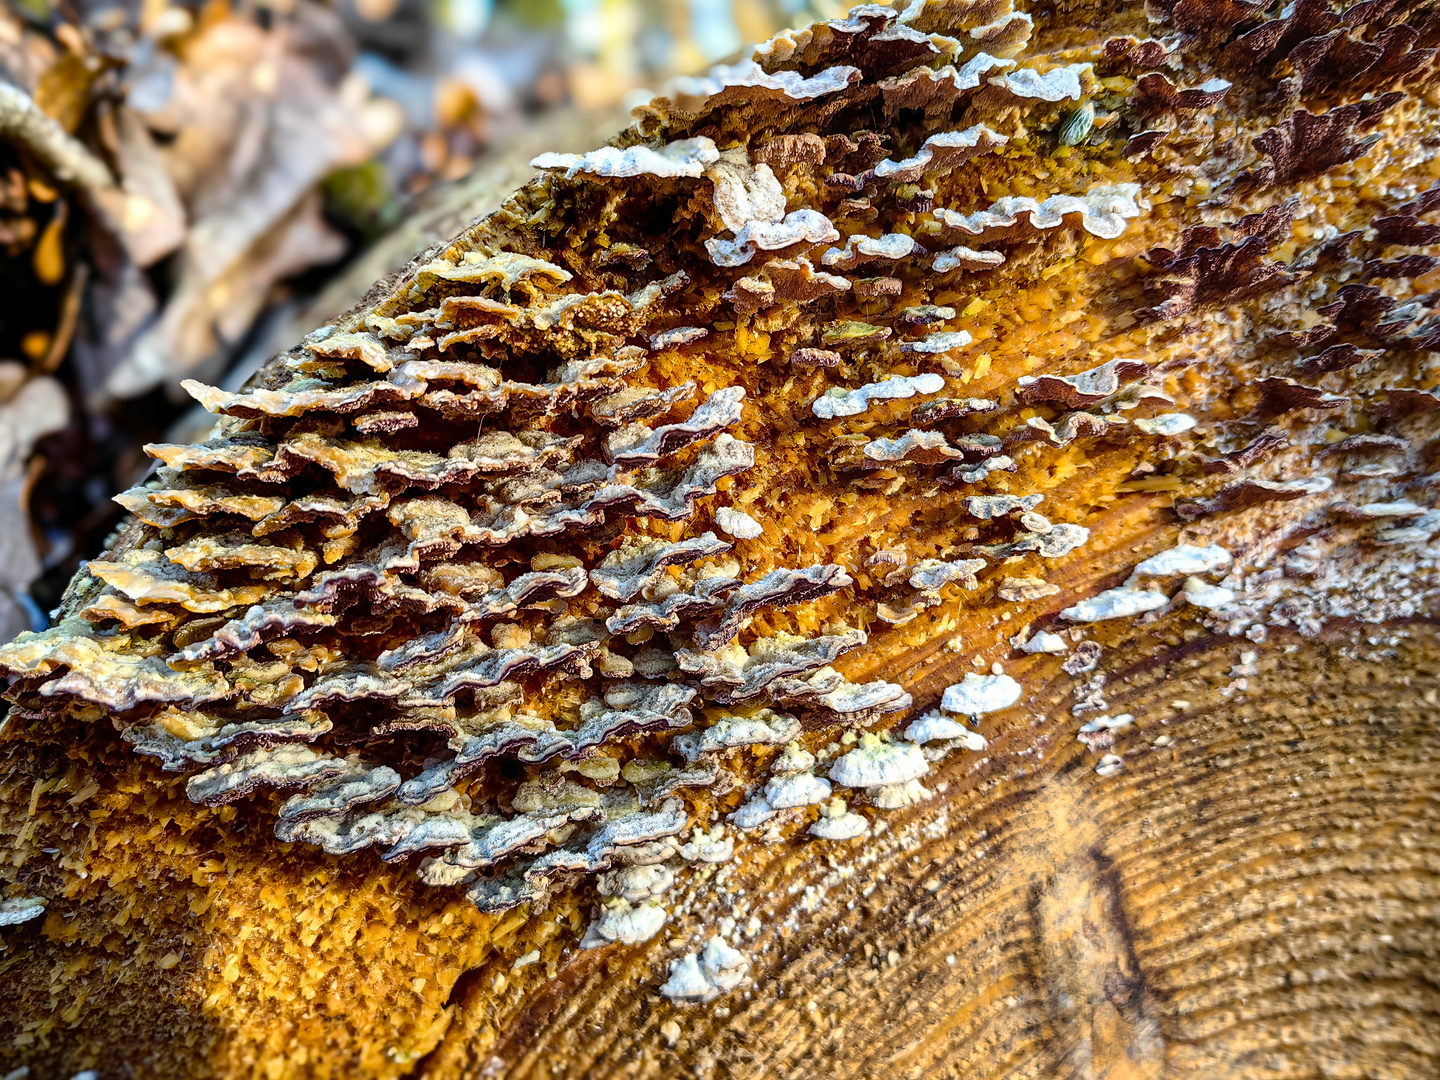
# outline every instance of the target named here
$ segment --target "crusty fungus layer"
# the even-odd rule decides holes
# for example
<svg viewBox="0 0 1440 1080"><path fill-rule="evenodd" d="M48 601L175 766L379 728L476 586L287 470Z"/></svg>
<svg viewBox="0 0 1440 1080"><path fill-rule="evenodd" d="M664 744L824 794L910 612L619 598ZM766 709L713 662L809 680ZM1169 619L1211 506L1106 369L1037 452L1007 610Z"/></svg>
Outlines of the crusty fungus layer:
<svg viewBox="0 0 1440 1080"><path fill-rule="evenodd" d="M135 517L70 586L56 627L0 649L12 704L6 737L42 745L113 725L125 747L184 777L188 799L334 856L395 864L384 873L460 894L511 936L548 904L587 947L646 941L681 912L666 899L750 842L845 845L869 836L885 815L938 797L925 778L949 756L985 750L980 728L1026 705L1025 672L1072 677L1081 739L1099 754L1130 721L1108 715L1096 622L1171 617L1260 643L1272 627L1316 635L1330 622L1376 623L1435 614L1440 320L1440 192L1434 75L1440 20L1422 3L1263 5L1201 0L1098 6L1083 19L1012 10L1011 0L868 5L780 37L636 110L636 124L599 151L536 158L541 174L495 214L420 259L364 306L273 360L240 392L186 384L219 423L202 445L152 445L153 477L117 498ZM710 933L675 958L661 995L706 1003L742 985L750 960ZM52 913L71 888L52 876L5 911ZM534 942L553 966L555 922ZM462 965L437 976L438 1009Z"/></svg>

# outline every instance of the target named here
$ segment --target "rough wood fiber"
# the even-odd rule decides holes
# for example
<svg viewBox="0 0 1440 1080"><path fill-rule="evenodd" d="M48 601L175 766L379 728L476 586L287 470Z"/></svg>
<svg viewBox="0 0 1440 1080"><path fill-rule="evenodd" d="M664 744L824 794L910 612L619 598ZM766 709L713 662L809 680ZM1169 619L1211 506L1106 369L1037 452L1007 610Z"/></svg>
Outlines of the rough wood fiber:
<svg viewBox="0 0 1440 1080"><path fill-rule="evenodd" d="M69 590L59 626L0 650L11 683L0 813L5 843L0 1062L59 1076L84 1067L141 1075L479 1075L1429 1076L1435 1069L1435 535L1436 174L1435 11L1426 3L1253 5L1199 0L1025 13L987 0L876 8L775 39L746 63L678 84L604 152L539 157L544 177L263 371L243 394L191 389L224 420L207 445L154 447L165 468L121 499L137 516Z"/></svg>
<svg viewBox="0 0 1440 1080"><path fill-rule="evenodd" d="M1150 658L1115 671L1112 706L1151 717L1119 777L1099 779L1073 738L1064 677L1037 687L1051 713L992 738L989 760L946 770L946 805L908 812L894 824L883 854L853 878L828 886L818 909L804 911L805 890L837 876L822 862L776 851L746 867L744 913L765 923L751 954L767 949L752 994L732 1003L731 1017L679 1012L646 990L630 958L576 966L556 979L498 1046L508 1076L537 1076L1280 1077L1432 1075L1440 1058L1440 991L1433 976L1440 943L1434 730L1437 668L1433 630L1419 628L1397 651L1365 645L1281 640L1241 694L1225 695L1238 648L1162 626L1154 636L1124 641ZM433 1075L481 1071L487 1062L458 1023L440 1046ZM660 1027L673 1016L684 1029L670 1048ZM479 984L465 1003L483 1008ZM1146 748L1163 733L1169 746Z"/></svg>
<svg viewBox="0 0 1440 1080"><path fill-rule="evenodd" d="M834 873L815 849L752 847L735 884L747 889L738 922L761 918L752 988L727 1003L732 1015L676 1008L654 993L672 950L662 937L636 949L564 954L551 981L541 965L510 972L514 958L553 931L547 919L517 930L383 868L274 852L262 829L234 832L235 815L194 806L133 761L95 751L94 764L12 746L1 829L61 849L61 861L90 868L72 908L6 933L0 1012L7 1020L6 1064L31 1062L37 1076L68 1076L83 1066L133 1066L135 1075L898 1076L1428 1077L1440 1061L1440 841L1434 736L1440 653L1433 628L1412 625L1399 645L1277 639L1243 693L1225 696L1238 645L1163 623L1143 639L1115 642L1147 657L1116 670L1111 705L1146 717L1119 776L1103 780L1074 736L1069 679L1056 671L1036 683L1038 710L994 731L986 761L962 760L944 770L948 793L893 820L887 849L805 911L805 890ZM674 1047L660 1029L673 1018L682 1028ZM711 898L714 917L730 915L730 904ZM34 797L33 783L65 785Z"/></svg>
<svg viewBox="0 0 1440 1080"><path fill-rule="evenodd" d="M1199 641L1165 651L1124 689L1122 706L1166 709L1170 693L1186 693L1193 707L1162 729L1175 743L1141 757L1113 786L1083 767L1061 722L1014 734L1043 745L1030 776L1004 746L980 769L952 783L945 812L921 811L895 826L897 846L788 932L758 937L771 947L764 978L728 1019L680 1014L684 1040L668 1051L659 1028L675 1011L644 995L614 962L558 981L500 1053L519 1064L512 1076L734 1076L1193 1077L1426 1076L1436 1069L1436 797L1431 740L1433 673L1397 688L1392 665L1339 660L1333 648L1310 647L1266 666L1243 698L1220 698L1235 651ZM755 897L825 880L828 869L781 855L745 874ZM1356 692L1315 694L1312 677L1319 665ZM798 896L745 909L782 925ZM446 1061L473 1060L458 1030L442 1047Z"/></svg>

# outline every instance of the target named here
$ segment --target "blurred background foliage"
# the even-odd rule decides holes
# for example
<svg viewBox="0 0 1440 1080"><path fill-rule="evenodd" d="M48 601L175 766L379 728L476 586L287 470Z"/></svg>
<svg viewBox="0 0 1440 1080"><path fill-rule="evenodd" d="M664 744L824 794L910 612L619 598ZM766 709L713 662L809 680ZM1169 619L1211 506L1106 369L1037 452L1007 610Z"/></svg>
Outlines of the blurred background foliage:
<svg viewBox="0 0 1440 1080"><path fill-rule="evenodd" d="M139 481L150 468L145 441L203 439L208 423L178 387L186 377L237 387L269 356L356 303L371 283L497 204L505 192L528 179L533 153L598 146L671 76L699 71L784 28L840 14L847 5L819 0L249 0L9 0L0 11L0 641L41 626L82 559L95 555L122 515L109 497Z"/></svg>

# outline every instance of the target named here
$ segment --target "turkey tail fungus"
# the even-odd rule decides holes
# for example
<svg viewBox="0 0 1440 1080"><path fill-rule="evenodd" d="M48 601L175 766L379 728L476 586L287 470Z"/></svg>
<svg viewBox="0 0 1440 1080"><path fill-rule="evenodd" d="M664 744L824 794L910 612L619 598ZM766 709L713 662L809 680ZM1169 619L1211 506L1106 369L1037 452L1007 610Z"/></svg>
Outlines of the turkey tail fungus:
<svg viewBox="0 0 1440 1080"><path fill-rule="evenodd" d="M1440 770L1436 766L1440 519L1440 312L1440 15L1430 2L1086 2L1012 10L1011 0L921 0L863 7L770 40L740 62L673 83L603 149L535 158L538 175L507 202L272 361L239 392L186 384L218 421L205 443L154 446L151 478L117 498L133 515L72 582L52 627L0 649L9 685L0 788L0 1067L50 1076L678 1077L1434 1077L1440 1070Z"/></svg>

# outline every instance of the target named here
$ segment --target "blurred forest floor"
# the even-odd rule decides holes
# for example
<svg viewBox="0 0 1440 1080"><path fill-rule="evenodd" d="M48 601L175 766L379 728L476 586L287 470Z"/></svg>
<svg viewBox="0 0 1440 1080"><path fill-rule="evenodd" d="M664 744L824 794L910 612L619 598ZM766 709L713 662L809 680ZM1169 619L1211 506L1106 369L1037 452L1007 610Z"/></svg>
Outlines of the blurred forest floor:
<svg viewBox="0 0 1440 1080"><path fill-rule="evenodd" d="M123 513L110 497L142 480L151 467L144 443L203 439L211 421L179 388L188 377L237 389L267 358L355 304L371 284L489 210L533 174L527 163L539 151L585 149L604 141L670 76L697 71L783 29L848 6L823 0L365 0L172 3L168 0L9 0L0 10L0 644L25 629L41 629L81 561L98 553Z"/></svg>

